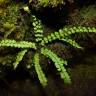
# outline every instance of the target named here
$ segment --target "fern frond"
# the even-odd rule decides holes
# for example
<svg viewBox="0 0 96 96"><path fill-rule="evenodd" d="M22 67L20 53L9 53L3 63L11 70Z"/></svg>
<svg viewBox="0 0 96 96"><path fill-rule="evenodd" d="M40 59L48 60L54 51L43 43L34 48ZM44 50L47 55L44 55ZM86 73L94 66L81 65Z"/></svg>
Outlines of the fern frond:
<svg viewBox="0 0 96 96"><path fill-rule="evenodd" d="M57 32L52 33L46 37L43 38L41 42L41 45L48 44L48 43L53 41L56 40L65 40L70 43L72 46L72 42L74 47L76 45L74 44L78 45L75 43L75 41L72 41L70 38L68 41L65 39L69 37L68 36L75 33L79 33L90 32L96 32L96 28L92 27L94 28L87 27L83 27L79 26L80 27L70 27L72 28L68 27L70 28L65 27L62 29L61 29ZM77 46L77 48L79 48L81 47Z"/></svg>
<svg viewBox="0 0 96 96"><path fill-rule="evenodd" d="M59 32L55 32L53 33L52 33L46 37L43 38L41 42L41 45L48 44L48 43L53 41L57 39L60 39L61 38ZM62 33L62 35L63 35L63 34Z"/></svg>
<svg viewBox="0 0 96 96"><path fill-rule="evenodd" d="M83 49L78 43L77 44L75 40L67 39L60 39L63 41L68 43L74 47L76 48Z"/></svg>
<svg viewBox="0 0 96 96"><path fill-rule="evenodd" d="M13 63L14 69L16 69L18 65L23 58L25 54L27 51L27 49L24 49L18 53L16 57L16 61Z"/></svg>
<svg viewBox="0 0 96 96"><path fill-rule="evenodd" d="M14 40L6 39L5 40L1 40L0 43L0 47L10 47L23 48L31 48L36 49L35 43L24 41L18 41L18 42Z"/></svg>
<svg viewBox="0 0 96 96"><path fill-rule="evenodd" d="M35 33L36 41L37 42L41 41L43 36L43 30L42 25L40 20L38 20L34 15L32 16L33 20L34 32Z"/></svg>
<svg viewBox="0 0 96 96"><path fill-rule="evenodd" d="M71 83L71 81L70 77L67 72L64 66L63 67L64 64L67 65L67 61L60 58L54 53L50 50L46 48L42 48L41 51L42 54L49 58L54 62L57 69L60 73L61 77L64 81L66 83Z"/></svg>
<svg viewBox="0 0 96 96"><path fill-rule="evenodd" d="M43 85L41 86L46 86L47 84L47 78L46 78L44 73L43 72L39 63L39 54L37 52L34 56L34 63L35 69L36 71L41 84Z"/></svg>
<svg viewBox="0 0 96 96"><path fill-rule="evenodd" d="M76 33L82 33L86 32L89 33L93 32L96 33L96 28L94 27L90 28L92 27L87 27L77 26L79 27L75 27L63 28L62 30L58 30L60 31L58 32L63 31L63 34L66 36Z"/></svg>
<svg viewBox="0 0 96 96"><path fill-rule="evenodd" d="M52 39L51 36L47 36L46 38L45 36L41 43L41 45L44 45L46 42L48 45L48 42L52 42L52 41L57 39L61 41L64 41L77 48L83 49L82 48L78 43L77 44L75 40L72 40L67 38L61 39L63 38L58 38L54 36ZM52 33L52 35L53 35L53 34Z"/></svg>

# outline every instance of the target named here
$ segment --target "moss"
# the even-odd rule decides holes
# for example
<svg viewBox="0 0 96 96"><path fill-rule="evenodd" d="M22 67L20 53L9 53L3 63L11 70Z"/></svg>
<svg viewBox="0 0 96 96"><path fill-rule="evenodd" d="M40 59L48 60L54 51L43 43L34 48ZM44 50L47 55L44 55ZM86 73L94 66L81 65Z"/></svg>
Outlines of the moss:
<svg viewBox="0 0 96 96"><path fill-rule="evenodd" d="M89 26L94 26L92 25L96 26L96 22L95 24L96 20L96 9L95 5L90 5L90 6L82 8L82 10L80 12L81 16L83 20L81 21L81 25L87 24L85 25Z"/></svg>
<svg viewBox="0 0 96 96"><path fill-rule="evenodd" d="M85 5L84 7L80 9L80 11L77 9L75 9L71 14L70 12L70 16L69 20L70 24L75 25L89 26L96 26L96 9L95 5L90 5L86 7Z"/></svg>
<svg viewBox="0 0 96 96"><path fill-rule="evenodd" d="M52 5L53 7L59 5L57 4L62 4L66 3L62 0L38 0L40 3L40 5L47 6Z"/></svg>
<svg viewBox="0 0 96 96"><path fill-rule="evenodd" d="M50 6L55 7L62 4L64 5L65 4L64 0L29 0L29 3L33 3L31 4L38 8L41 6L45 7Z"/></svg>
<svg viewBox="0 0 96 96"><path fill-rule="evenodd" d="M20 9L23 4L19 3L21 4L13 2L10 4L9 2L8 6L5 7L7 8L1 8L0 11L0 31L3 35L4 38L13 38L19 40L21 40L24 36L25 32L29 27L27 25L27 21L26 23L27 19L26 20L23 18L27 18L27 17L26 13L20 12L22 11ZM23 15L21 14L23 13Z"/></svg>
<svg viewBox="0 0 96 96"><path fill-rule="evenodd" d="M0 5L3 4L5 4L9 2L11 0L0 0Z"/></svg>
<svg viewBox="0 0 96 96"><path fill-rule="evenodd" d="M0 24L1 29L0 30L2 32L1 28L2 29L3 29L4 34L5 32L6 38L8 34L9 35L12 31L14 31L16 24L18 14L17 9L18 11L18 5L12 3L12 5L9 5L5 10L4 8L0 10L1 15L0 13L1 17Z"/></svg>

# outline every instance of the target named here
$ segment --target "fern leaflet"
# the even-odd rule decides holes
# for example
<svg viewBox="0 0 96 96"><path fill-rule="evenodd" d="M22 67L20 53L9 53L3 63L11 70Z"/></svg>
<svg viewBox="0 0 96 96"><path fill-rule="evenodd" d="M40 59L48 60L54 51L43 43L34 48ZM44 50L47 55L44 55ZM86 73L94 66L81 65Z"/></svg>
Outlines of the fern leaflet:
<svg viewBox="0 0 96 96"><path fill-rule="evenodd" d="M71 81L70 77L66 71L65 67L63 66L64 64L67 65L67 61L60 58L54 53L50 50L46 48L42 48L41 51L42 54L49 58L54 62L57 69L60 73L61 77L64 81L66 83L71 83Z"/></svg>
<svg viewBox="0 0 96 96"><path fill-rule="evenodd" d="M14 69L16 69L18 65L23 58L25 54L27 51L27 49L24 49L18 53L16 57L16 61L13 63Z"/></svg>
<svg viewBox="0 0 96 96"><path fill-rule="evenodd" d="M5 40L1 40L0 43L0 48L1 46L4 47L10 47L23 48L31 48L36 49L35 43L24 41L20 41L18 42L14 40L6 39Z"/></svg>
<svg viewBox="0 0 96 96"><path fill-rule="evenodd" d="M39 63L39 54L37 53L35 53L34 58L34 64L37 75L38 73L38 77L40 81L40 83L44 86L48 85L47 84L47 80L44 73L43 72Z"/></svg>

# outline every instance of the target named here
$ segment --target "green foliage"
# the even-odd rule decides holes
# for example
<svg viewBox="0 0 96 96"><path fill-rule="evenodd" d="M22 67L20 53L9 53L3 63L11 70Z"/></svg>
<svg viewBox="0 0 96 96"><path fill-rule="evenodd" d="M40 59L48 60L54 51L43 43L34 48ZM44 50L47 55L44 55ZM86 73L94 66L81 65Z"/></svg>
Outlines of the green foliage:
<svg viewBox="0 0 96 96"><path fill-rule="evenodd" d="M14 40L6 39L5 40L1 40L0 42L0 46L7 47L11 47L24 48L31 48L36 49L35 43L24 41L20 41L18 42Z"/></svg>
<svg viewBox="0 0 96 96"><path fill-rule="evenodd" d="M80 23L81 25L94 26L96 21L96 6L95 5L91 5L87 7L83 7L80 12L80 17L81 15L82 21Z"/></svg>
<svg viewBox="0 0 96 96"><path fill-rule="evenodd" d="M37 42L41 41L43 37L43 30L42 25L40 20L36 20L38 19L33 15L32 14L33 23L32 24L34 27L34 34L35 32L36 42Z"/></svg>
<svg viewBox="0 0 96 96"><path fill-rule="evenodd" d="M78 42L77 44L75 40L67 39L60 39L63 41L68 43L74 47L81 49L83 48L78 44Z"/></svg>
<svg viewBox="0 0 96 96"><path fill-rule="evenodd" d="M16 25L17 24L16 20L17 22L18 13L19 5L15 4L12 3L11 5L7 7L4 13L2 13L0 18L1 18L0 22L3 27L5 28L9 28L9 29Z"/></svg>
<svg viewBox="0 0 96 96"><path fill-rule="evenodd" d="M22 14L20 10L22 5L24 5L22 3L18 4L20 3L15 3L14 0L10 0L13 2L7 4L3 6L3 5L4 4L0 5L4 7L0 7L0 32L2 35L3 37L4 35L4 39L8 38L12 38L12 37L17 40L22 40L24 37L25 31L26 33L29 27L26 21L25 19L24 21L24 16ZM6 1L8 0L4 0Z"/></svg>
<svg viewBox="0 0 96 96"><path fill-rule="evenodd" d="M67 63L67 60L64 60L62 59L50 50L46 48L46 45L53 43L53 41L57 42L59 41L63 41L67 43L68 43L74 47L79 48L83 48L79 46L80 45L76 43L75 40L70 39L70 35L77 33L92 32L96 32L96 28L84 27L81 26L77 27L65 27L62 29L61 29L57 32L52 33L49 35L45 37L43 35L43 28L40 20L38 20L33 14L32 18L33 22L32 24L34 28L35 38L35 42L22 41L18 41L7 39L1 40L0 43L0 47L8 47L19 48L23 50L19 52L16 57L16 61L13 63L14 69L18 66L19 63L23 58L25 54L28 50L29 49L33 51L34 49L35 54L33 59L33 63L31 64L34 64L35 68L36 71L41 84L43 85L41 86L46 86L47 84L47 80L41 68L41 65L39 63L40 57L39 55L41 54L47 57L53 61L55 65L55 66L60 74L61 78L63 79L65 83L71 83L71 80L69 74L67 72L65 66L64 68L64 64L66 67Z"/></svg>
<svg viewBox="0 0 96 96"><path fill-rule="evenodd" d="M17 60L13 63L14 69L16 69L18 65L23 58L23 57L27 51L27 49L25 49L21 51L17 54L16 59Z"/></svg>
<svg viewBox="0 0 96 96"><path fill-rule="evenodd" d="M0 5L3 4L5 4L9 2L11 0L0 0Z"/></svg>
<svg viewBox="0 0 96 96"><path fill-rule="evenodd" d="M59 30L59 32L56 32L52 33L46 37L44 37L41 43L41 45L42 45L46 44L55 40L58 40L66 42L77 48L83 48L79 46L80 45L76 43L75 40L70 39L70 35L77 33L80 33L89 32L87 33L92 32L96 32L96 28L92 27L93 28L89 27L85 27L79 26L77 27L70 27L72 28L68 27L64 27L64 28Z"/></svg>
<svg viewBox="0 0 96 96"><path fill-rule="evenodd" d="M47 84L47 78L46 78L44 73L43 72L39 63L39 54L37 52L34 56L34 63L35 69L38 75L38 77L40 81L40 83L44 86L48 85Z"/></svg>
<svg viewBox="0 0 96 96"><path fill-rule="evenodd" d="M37 6L44 6L42 7L50 6L54 7L59 5L60 4L65 4L64 0L34 0L36 1L32 0L29 0L29 3L33 2L37 2ZM35 4L35 6L36 6L36 5Z"/></svg>
<svg viewBox="0 0 96 96"><path fill-rule="evenodd" d="M46 48L42 48L41 51L42 54L49 58L54 62L57 69L60 73L61 78L63 79L65 83L71 83L71 81L70 77L66 71L65 67L62 65L67 65L67 61L60 58L54 53L50 50Z"/></svg>
<svg viewBox="0 0 96 96"><path fill-rule="evenodd" d="M12 3L9 7L8 5L4 10L4 8L0 8L0 32L5 33L4 35L4 39L5 38L15 30L17 22L16 23L18 15L18 10L17 12L18 8L18 7L17 3L16 5ZM10 1L8 0L3 0L5 2L6 1ZM2 1L2 0L1 0L1 1Z"/></svg>

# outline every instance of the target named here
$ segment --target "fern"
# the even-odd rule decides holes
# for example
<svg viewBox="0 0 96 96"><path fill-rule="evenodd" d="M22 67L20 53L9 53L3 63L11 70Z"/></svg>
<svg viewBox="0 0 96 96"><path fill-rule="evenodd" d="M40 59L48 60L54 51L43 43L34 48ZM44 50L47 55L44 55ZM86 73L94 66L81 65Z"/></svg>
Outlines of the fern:
<svg viewBox="0 0 96 96"><path fill-rule="evenodd" d="M23 58L23 57L27 51L27 49L24 49L18 53L16 59L17 60L13 63L14 69L16 69L19 63Z"/></svg>
<svg viewBox="0 0 96 96"><path fill-rule="evenodd" d="M70 36L71 35L77 33L92 32L96 32L96 28L94 26L93 28L89 27L84 27L80 26L76 27L65 27L61 29L57 32L54 32L45 37L43 35L43 28L40 20L38 19L33 15L32 16L32 20L33 20L32 24L34 28L35 38L35 42L22 41L18 41L18 42L14 40L6 39L0 41L0 47L8 47L19 48L23 50L19 52L16 57L16 61L13 64L15 70L17 68L19 63L23 58L25 54L28 50L28 49L33 50L35 50L35 54L33 59L33 63L37 74L40 82L43 86L46 86L47 84L47 79L44 74L40 64L39 63L39 59L42 57L38 56L41 54L47 57L53 61L55 65L55 66L60 74L61 78L63 79L65 83L71 83L71 81L70 77L67 72L65 67L63 67L67 65L67 60L63 60L63 59L56 55L57 54L51 51L52 50L47 49L46 45L53 43L53 41L58 42L58 41L62 41L66 42L74 47L78 48L83 49L77 42L76 44L76 41L71 39ZM27 10L28 10L28 7L24 8Z"/></svg>
<svg viewBox="0 0 96 96"><path fill-rule="evenodd" d="M79 27L67 27L69 28L65 27L64 28L59 30L59 32L56 32L52 33L46 37L44 37L41 43L43 45L47 43L51 42L55 40L60 40L67 41L67 39L69 43L72 45L72 40L70 39L68 40L68 36L69 38L70 36L69 35L77 33L91 32L96 32L96 28L94 26L93 28L87 27L77 26ZM73 47L75 43L77 46L78 44L77 45L76 43L73 39L74 42ZM75 45L75 47L76 47L76 46Z"/></svg>
<svg viewBox="0 0 96 96"><path fill-rule="evenodd" d="M61 77L64 81L66 83L71 83L71 81L70 77L66 71L65 67L62 65L67 65L67 64L66 60L64 60L60 58L54 53L50 50L49 50L46 48L42 48L41 51L42 54L49 58L54 62L57 69L60 73Z"/></svg>
<svg viewBox="0 0 96 96"><path fill-rule="evenodd" d="M0 47L3 47L1 46L6 47L10 47L23 48L31 48L36 49L35 43L24 41L16 42L18 41L7 39L3 40L1 40L0 43Z"/></svg>
<svg viewBox="0 0 96 96"><path fill-rule="evenodd" d="M36 42L38 42L42 40L43 36L43 32L42 28L43 30L42 26L41 21L37 19L34 15L32 15L33 23L32 23L34 27L34 31L36 39Z"/></svg>
<svg viewBox="0 0 96 96"><path fill-rule="evenodd" d="M77 44L75 40L67 39L60 39L63 41L68 43L74 47L76 48L83 49L78 43Z"/></svg>
<svg viewBox="0 0 96 96"><path fill-rule="evenodd" d="M34 57L34 63L35 69L38 75L38 77L40 81L40 83L44 86L48 85L47 84L47 80L44 73L43 72L39 63L39 54L37 52Z"/></svg>

